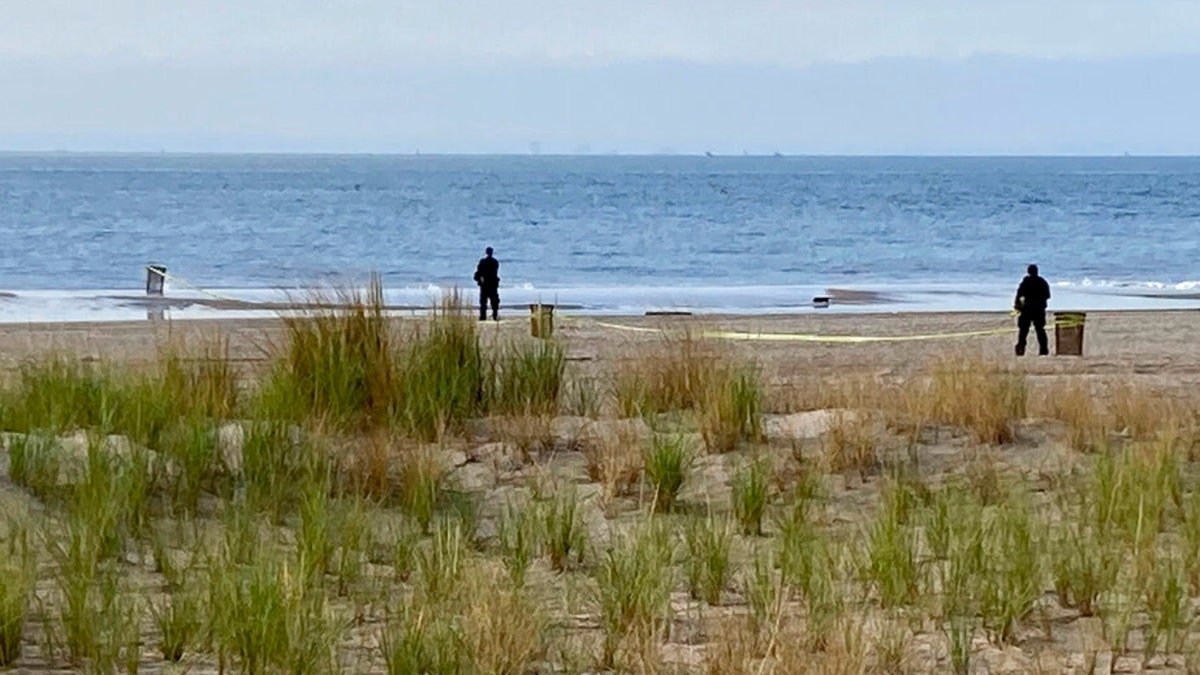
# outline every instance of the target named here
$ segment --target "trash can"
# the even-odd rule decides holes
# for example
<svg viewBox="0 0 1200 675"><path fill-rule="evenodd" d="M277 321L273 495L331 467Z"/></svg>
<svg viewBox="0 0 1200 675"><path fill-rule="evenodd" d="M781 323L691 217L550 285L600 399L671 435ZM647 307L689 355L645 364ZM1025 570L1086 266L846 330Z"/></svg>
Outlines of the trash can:
<svg viewBox="0 0 1200 675"><path fill-rule="evenodd" d="M165 276L168 269L162 265L147 265L146 294L152 296L162 296L164 292Z"/></svg>
<svg viewBox="0 0 1200 675"><path fill-rule="evenodd" d="M536 338L547 339L552 337L554 329L554 322L553 317L554 305L537 303L535 304L530 304L531 320L531 335Z"/></svg>
<svg viewBox="0 0 1200 675"><path fill-rule="evenodd" d="M1055 355L1066 355L1081 356L1083 352L1084 331L1086 316L1085 312L1055 312L1054 316L1055 344Z"/></svg>

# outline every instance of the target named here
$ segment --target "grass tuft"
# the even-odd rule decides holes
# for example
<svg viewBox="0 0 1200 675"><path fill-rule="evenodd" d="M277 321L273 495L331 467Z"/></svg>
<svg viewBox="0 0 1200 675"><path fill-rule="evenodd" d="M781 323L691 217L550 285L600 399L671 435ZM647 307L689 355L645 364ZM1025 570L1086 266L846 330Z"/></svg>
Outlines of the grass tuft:
<svg viewBox="0 0 1200 675"><path fill-rule="evenodd" d="M762 420L763 392L757 369L750 366L739 367L717 364L704 371L697 402L700 431L710 452L728 452L734 450L741 441L759 441L762 437Z"/></svg>
<svg viewBox="0 0 1200 675"><path fill-rule="evenodd" d="M920 596L920 568L918 564L918 538L916 530L909 522L909 500L903 497L909 493L903 486L893 482L885 493L884 508L878 513L867 534L867 557L865 572L877 594L883 607L888 608L910 604Z"/></svg>
<svg viewBox="0 0 1200 675"><path fill-rule="evenodd" d="M283 316L287 339L282 358L266 390L282 397L282 407L298 416L291 419L317 418L336 428L356 428L385 425L393 414L397 369L394 339L384 312L385 302L380 278L373 274L366 291L344 290L332 295L314 290L308 304L316 307L297 316Z"/></svg>
<svg viewBox="0 0 1200 675"><path fill-rule="evenodd" d="M1014 639L1016 627L1032 610L1043 589L1041 549L1044 544L1030 508L1023 500L1013 497L995 512L986 535L986 567L982 576L981 618L985 627L991 629L1001 643L1010 644Z"/></svg>
<svg viewBox="0 0 1200 675"><path fill-rule="evenodd" d="M1027 394L1024 379L1020 374L996 369L978 358L946 358L935 364L932 371L933 385L933 404L939 418L947 424L968 430L977 441L984 444L1000 445L1014 440L1013 422L1024 416Z"/></svg>
<svg viewBox="0 0 1200 675"><path fill-rule="evenodd" d="M554 570L565 571L576 565L582 564L587 546L587 532L580 512L577 494L573 488L560 491L542 506L541 518L542 524L541 533L544 537L544 549Z"/></svg>
<svg viewBox="0 0 1200 675"><path fill-rule="evenodd" d="M493 393L490 398L490 411L506 414L554 415L558 411L560 394L563 388L566 357L565 348L558 342L540 340L533 344L520 343L509 346L499 359Z"/></svg>
<svg viewBox="0 0 1200 675"><path fill-rule="evenodd" d="M179 592L150 603L150 610L160 635L160 650L164 659L172 663L177 663L196 645L203 626L203 621L199 599L189 592Z"/></svg>
<svg viewBox="0 0 1200 675"><path fill-rule="evenodd" d="M62 471L62 452L57 440L42 433L33 433L14 437L8 443L10 465L9 472L13 482L28 489L33 495L44 502L50 502L59 492L60 475Z"/></svg>
<svg viewBox="0 0 1200 675"><path fill-rule="evenodd" d="M467 545L460 523L452 519L441 519L434 529L428 546L417 552L416 567L420 574L422 599L427 604L435 605L453 598L459 591L468 552Z"/></svg>
<svg viewBox="0 0 1200 675"><path fill-rule="evenodd" d="M765 460L754 460L737 473L733 479L732 494L735 514L744 535L751 536L763 536L762 523L770 497L769 466Z"/></svg>
<svg viewBox="0 0 1200 675"><path fill-rule="evenodd" d="M239 566L220 560L209 571L211 596L216 604L209 608L212 614L210 621L222 651L236 656L244 672L257 674L271 672L315 673L332 672L336 637L336 624L323 595L307 588L302 575L295 572L291 563L265 551L247 566Z"/></svg>
<svg viewBox="0 0 1200 675"><path fill-rule="evenodd" d="M430 675L458 675L464 672L467 666L464 656L464 638L461 627L458 622L424 606L415 607L406 604L400 614L392 619L384 630L380 642L386 668L389 675L408 675L418 673Z"/></svg>
<svg viewBox="0 0 1200 675"><path fill-rule="evenodd" d="M678 435L655 434L652 438L644 457L645 475L655 492L654 508L656 512L670 512L673 508L690 470L694 457L684 438Z"/></svg>
<svg viewBox="0 0 1200 675"><path fill-rule="evenodd" d="M731 552L734 530L729 520L717 517L710 513L703 517L694 517L688 521L684 536L687 554L685 563L689 595L694 599L702 600L711 606L720 605L723 593L731 576Z"/></svg>
<svg viewBox="0 0 1200 675"><path fill-rule="evenodd" d="M29 544L24 526L11 521L8 526L8 535L5 541L0 541L0 669L11 667L22 654L22 640L29 610L29 601L33 594L36 582L36 561Z"/></svg>
<svg viewBox="0 0 1200 675"><path fill-rule="evenodd" d="M462 620L462 637L470 657L472 672L500 675L520 675L529 672L545 652L547 623L529 597L519 588L505 588L502 575L489 570L473 570L466 594L465 611Z"/></svg>
<svg viewBox="0 0 1200 675"><path fill-rule="evenodd" d="M627 637L654 642L661 640L670 618L670 598L672 583L671 565L673 553L669 531L656 518L647 521L632 534L619 537L607 551L594 574L597 583L601 626L603 633L601 664L612 669L620 645Z"/></svg>
<svg viewBox="0 0 1200 675"><path fill-rule="evenodd" d="M424 534L429 534L444 490L445 470L437 454L436 448L424 446L410 453L405 459L401 469L399 483L401 510L416 522Z"/></svg>
<svg viewBox="0 0 1200 675"><path fill-rule="evenodd" d="M414 330L401 356L403 369L398 395L402 403L399 407L399 422L403 430L424 440L435 440L447 432L458 430L467 419L477 416L486 409L489 383L494 368L483 352L477 331L477 322L464 312L461 298L456 294L447 294L425 325Z"/></svg>
<svg viewBox="0 0 1200 675"><path fill-rule="evenodd" d="M501 558L509 575L509 579L515 588L523 588L529 567L536 556L540 542L539 522L531 507L525 504L519 506L508 502L499 520L497 536Z"/></svg>
<svg viewBox="0 0 1200 675"><path fill-rule="evenodd" d="M827 432L824 437L825 462L829 471L836 473L845 473L856 472L863 478L878 468L880 461L878 452L877 425L874 416L864 411L837 409L834 413Z"/></svg>

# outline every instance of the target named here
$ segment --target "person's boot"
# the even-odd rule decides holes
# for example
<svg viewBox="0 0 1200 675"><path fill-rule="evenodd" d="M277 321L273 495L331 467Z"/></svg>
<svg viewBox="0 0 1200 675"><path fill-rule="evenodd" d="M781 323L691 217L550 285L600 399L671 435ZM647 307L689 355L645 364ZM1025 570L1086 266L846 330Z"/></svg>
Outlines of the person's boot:
<svg viewBox="0 0 1200 675"><path fill-rule="evenodd" d="M1015 348L1015 355L1020 357L1025 355L1025 349L1024 345L1017 344Z"/></svg>

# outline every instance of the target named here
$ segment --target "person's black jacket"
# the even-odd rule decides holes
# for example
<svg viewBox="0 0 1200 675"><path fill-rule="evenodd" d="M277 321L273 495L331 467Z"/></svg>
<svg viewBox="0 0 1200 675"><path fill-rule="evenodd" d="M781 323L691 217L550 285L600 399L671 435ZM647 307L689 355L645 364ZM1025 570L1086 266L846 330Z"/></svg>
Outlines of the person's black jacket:
<svg viewBox="0 0 1200 675"><path fill-rule="evenodd" d="M1051 295L1049 284L1044 278L1039 276L1028 275L1023 278L1018 288L1014 302L1014 308L1026 315L1044 314Z"/></svg>
<svg viewBox="0 0 1200 675"><path fill-rule="evenodd" d="M495 257L483 257L479 262L473 278L479 286L486 288L493 288L498 287L500 280L498 276L499 262Z"/></svg>

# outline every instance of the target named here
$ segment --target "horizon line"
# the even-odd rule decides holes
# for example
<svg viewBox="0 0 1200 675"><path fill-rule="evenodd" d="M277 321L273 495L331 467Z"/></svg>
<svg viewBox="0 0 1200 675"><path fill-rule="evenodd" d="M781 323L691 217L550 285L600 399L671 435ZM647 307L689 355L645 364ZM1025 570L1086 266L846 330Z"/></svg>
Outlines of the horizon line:
<svg viewBox="0 0 1200 675"><path fill-rule="evenodd" d="M1200 153L1186 152L1175 154L1125 152L1121 153L969 153L922 152L900 153L891 152L875 153L832 152L828 153L748 152L734 153L705 151L691 152L596 152L584 153L562 152L477 152L364 151L241 150L126 150L112 149L90 150L12 150L0 148L0 157L43 156L116 156L139 157L232 157L236 156L353 157L499 158L684 158L707 159L768 158L793 159L819 158L876 159L903 158L955 159L1179 159L1200 158Z"/></svg>

